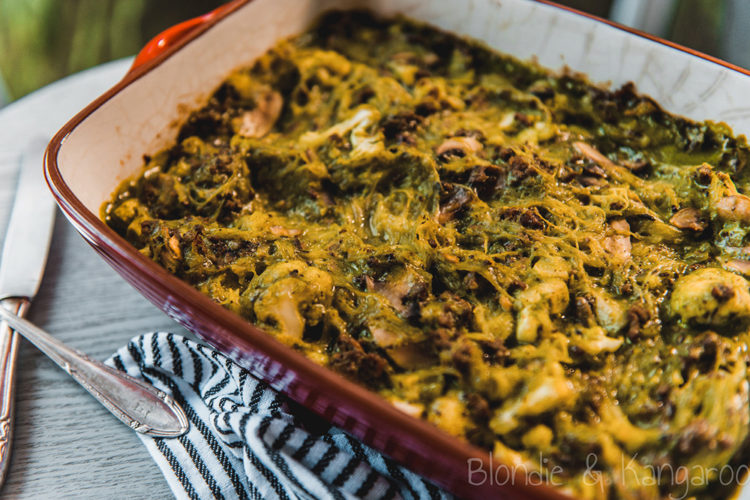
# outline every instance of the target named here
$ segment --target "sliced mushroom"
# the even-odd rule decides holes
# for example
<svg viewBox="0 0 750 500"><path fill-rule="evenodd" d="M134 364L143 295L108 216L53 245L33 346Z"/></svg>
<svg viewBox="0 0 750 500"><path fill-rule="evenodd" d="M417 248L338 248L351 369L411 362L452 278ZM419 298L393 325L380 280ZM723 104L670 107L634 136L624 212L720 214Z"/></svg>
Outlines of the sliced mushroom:
<svg viewBox="0 0 750 500"><path fill-rule="evenodd" d="M403 303L403 299L408 293L412 285L406 280L396 280L391 282L375 284L371 279L367 279L368 290L379 292L399 313L405 313L407 309ZM370 283L374 283L371 289Z"/></svg>
<svg viewBox="0 0 750 500"><path fill-rule="evenodd" d="M469 188L457 184L449 183L444 183L441 187L440 200L440 206L437 219L440 224L444 224L453 219L457 212L464 208L469 206L476 198L476 194Z"/></svg>
<svg viewBox="0 0 750 500"><path fill-rule="evenodd" d="M406 269L402 271L390 274L385 282L377 282L369 276L365 276L365 282L368 291L378 293L386 299L397 312L403 315L408 315L411 309L407 299L411 298L412 300L424 290L426 290L426 282L420 275L410 270Z"/></svg>
<svg viewBox="0 0 750 500"><path fill-rule="evenodd" d="M622 166L617 165L595 148L587 143L578 141L573 143L574 147L587 158L603 168L609 178L619 182L626 182L635 187L642 185L642 180L636 176L628 169Z"/></svg>
<svg viewBox="0 0 750 500"><path fill-rule="evenodd" d="M403 338L403 336L396 333L393 330L379 326L375 326L370 328L370 332L374 341L381 347L387 347L392 346L400 342Z"/></svg>
<svg viewBox="0 0 750 500"><path fill-rule="evenodd" d="M286 228L282 226L269 226L269 230L273 235L278 236L284 236L289 237L298 235L302 233L301 229L291 228L293 229Z"/></svg>
<svg viewBox="0 0 750 500"><path fill-rule="evenodd" d="M631 243L630 238L625 236L616 235L605 238L604 245L605 250L612 255L613 259L618 262L625 262L630 259L632 246Z"/></svg>
<svg viewBox="0 0 750 500"><path fill-rule="evenodd" d="M465 154L477 152L481 150L483 146L478 140L473 137L453 137L446 140L436 148L436 155L442 155L448 152L457 150L461 151Z"/></svg>
<svg viewBox="0 0 750 500"><path fill-rule="evenodd" d="M276 304L275 318L282 331L291 337L298 339L302 338L305 322L298 310L297 305L290 294L283 294L278 297Z"/></svg>
<svg viewBox="0 0 750 500"><path fill-rule="evenodd" d="M421 343L408 343L400 345L386 348L386 351L395 364L402 368L414 370L428 367L435 361L435 357L433 353L428 347Z"/></svg>
<svg viewBox="0 0 750 500"><path fill-rule="evenodd" d="M707 223L701 216L701 212L694 208L685 208L680 210L669 219L669 223L680 229L700 232L706 229Z"/></svg>
<svg viewBox="0 0 750 500"><path fill-rule="evenodd" d="M621 162L622 166L635 173L641 173L645 171L650 165L649 161L643 160L626 160Z"/></svg>
<svg viewBox="0 0 750 500"><path fill-rule="evenodd" d="M605 238L602 243L604 248L611 257L614 262L623 263L629 260L631 256L632 245L630 238L630 227L628 223L625 219L612 220L610 224L615 233Z"/></svg>
<svg viewBox="0 0 750 500"><path fill-rule="evenodd" d="M418 59L418 55L416 53L408 51L403 51L394 54L390 56L390 59L402 63L407 63L411 64L415 63Z"/></svg>
<svg viewBox="0 0 750 500"><path fill-rule="evenodd" d="M743 260L737 259L732 259L724 264L724 268L729 270L738 272L746 276L750 276L750 261Z"/></svg>
<svg viewBox="0 0 750 500"><path fill-rule="evenodd" d="M573 144L576 149L587 158L606 170L609 170L615 166L613 162L596 149L588 144L579 141Z"/></svg>
<svg viewBox="0 0 750 500"><path fill-rule="evenodd" d="M732 221L737 221L746 223L750 223L750 197L739 194L735 194L721 198L715 204L715 208L717 213L721 218Z"/></svg>
<svg viewBox="0 0 750 500"><path fill-rule="evenodd" d="M629 236L630 232L630 227L628 222L624 219L616 219L612 220L610 224L617 234L625 235Z"/></svg>
<svg viewBox="0 0 750 500"><path fill-rule="evenodd" d="M273 127L281 112L283 104L283 98L277 91L270 90L257 96L255 108L242 114L233 125L236 132L242 136L256 138L265 136Z"/></svg>

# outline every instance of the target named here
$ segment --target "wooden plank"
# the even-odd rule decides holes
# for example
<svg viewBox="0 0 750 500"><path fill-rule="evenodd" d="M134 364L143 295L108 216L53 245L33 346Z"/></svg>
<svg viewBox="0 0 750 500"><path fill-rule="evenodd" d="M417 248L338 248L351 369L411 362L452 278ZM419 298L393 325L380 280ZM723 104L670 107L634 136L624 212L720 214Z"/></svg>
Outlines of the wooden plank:
<svg viewBox="0 0 750 500"><path fill-rule="evenodd" d="M10 474L2 491L3 496L14 498L61 498L84 497L109 498L161 498L170 496L166 482L133 431L122 425L61 370L25 342L21 347L16 413L16 434ZM49 265L42 288L30 311L30 319L70 345L103 360L137 334L155 330L165 330L187 334L122 280L75 232L60 215L56 223Z"/></svg>
<svg viewBox="0 0 750 500"><path fill-rule="evenodd" d="M16 431L10 473L0 493L4 498L25 499L94 498L169 498L171 493L159 470L133 431L121 424L60 369L26 342L21 345L16 410ZM29 318L68 344L98 359L106 358L136 335L157 329L190 335L147 301L112 270L75 231L58 212L47 268L41 289L30 310ZM40 131L51 134L65 119L117 79L127 68L128 60L63 81L42 95L27 97L0 112L0 245L3 239L13 197L18 166L10 157L24 147L24 138Z"/></svg>

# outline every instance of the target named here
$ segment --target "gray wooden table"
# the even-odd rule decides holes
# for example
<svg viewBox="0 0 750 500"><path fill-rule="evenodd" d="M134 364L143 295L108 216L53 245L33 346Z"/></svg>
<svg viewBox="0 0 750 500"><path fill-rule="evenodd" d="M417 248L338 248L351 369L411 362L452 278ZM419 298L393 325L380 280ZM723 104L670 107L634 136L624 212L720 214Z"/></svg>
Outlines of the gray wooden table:
<svg viewBox="0 0 750 500"><path fill-rule="evenodd" d="M168 498L172 495L160 472L134 432L121 424L63 372L26 342L21 345L16 412L16 432L10 473L0 493L3 498L41 499L80 498ZM148 302L126 283L89 247L62 215L58 212L47 268L40 292L33 303L29 318L64 342L98 359L105 359L134 336L149 331L158 330L188 333ZM0 247L3 240L14 193L19 164L15 158L34 134L52 135L65 121L127 72L129 61L118 61L62 80L0 110Z"/></svg>

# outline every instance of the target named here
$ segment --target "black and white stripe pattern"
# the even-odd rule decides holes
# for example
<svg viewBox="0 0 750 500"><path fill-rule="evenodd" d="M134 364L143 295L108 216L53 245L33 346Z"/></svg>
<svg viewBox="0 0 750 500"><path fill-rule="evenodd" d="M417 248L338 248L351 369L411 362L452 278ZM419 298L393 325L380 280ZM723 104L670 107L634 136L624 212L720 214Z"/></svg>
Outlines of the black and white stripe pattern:
<svg viewBox="0 0 750 500"><path fill-rule="evenodd" d="M315 432L300 425L301 416L294 416L287 408L286 399L217 351L181 337L166 333L151 333L136 338L116 353L107 363L136 377L142 378L173 396L186 412L191 424L188 434L176 439L151 438L139 435L163 473L177 498L204 499L352 499L450 499L450 495L335 427Z"/></svg>

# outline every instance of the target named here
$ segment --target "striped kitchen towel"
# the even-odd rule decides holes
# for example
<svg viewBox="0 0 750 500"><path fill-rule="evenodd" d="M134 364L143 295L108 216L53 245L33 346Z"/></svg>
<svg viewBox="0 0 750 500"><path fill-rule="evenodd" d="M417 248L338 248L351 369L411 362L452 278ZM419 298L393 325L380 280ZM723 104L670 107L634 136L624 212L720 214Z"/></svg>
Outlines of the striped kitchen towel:
<svg viewBox="0 0 750 500"><path fill-rule="evenodd" d="M286 398L215 350L174 334L157 332L136 337L107 361L110 365L148 382L173 396L185 411L190 421L189 433L175 439L153 438L139 434L177 498L206 499L240 499L251 498L274 499L343 499L356 498L379 499L430 499L451 498L449 494L368 447L339 429L324 425L318 430L311 430L306 410L291 410Z"/></svg>

